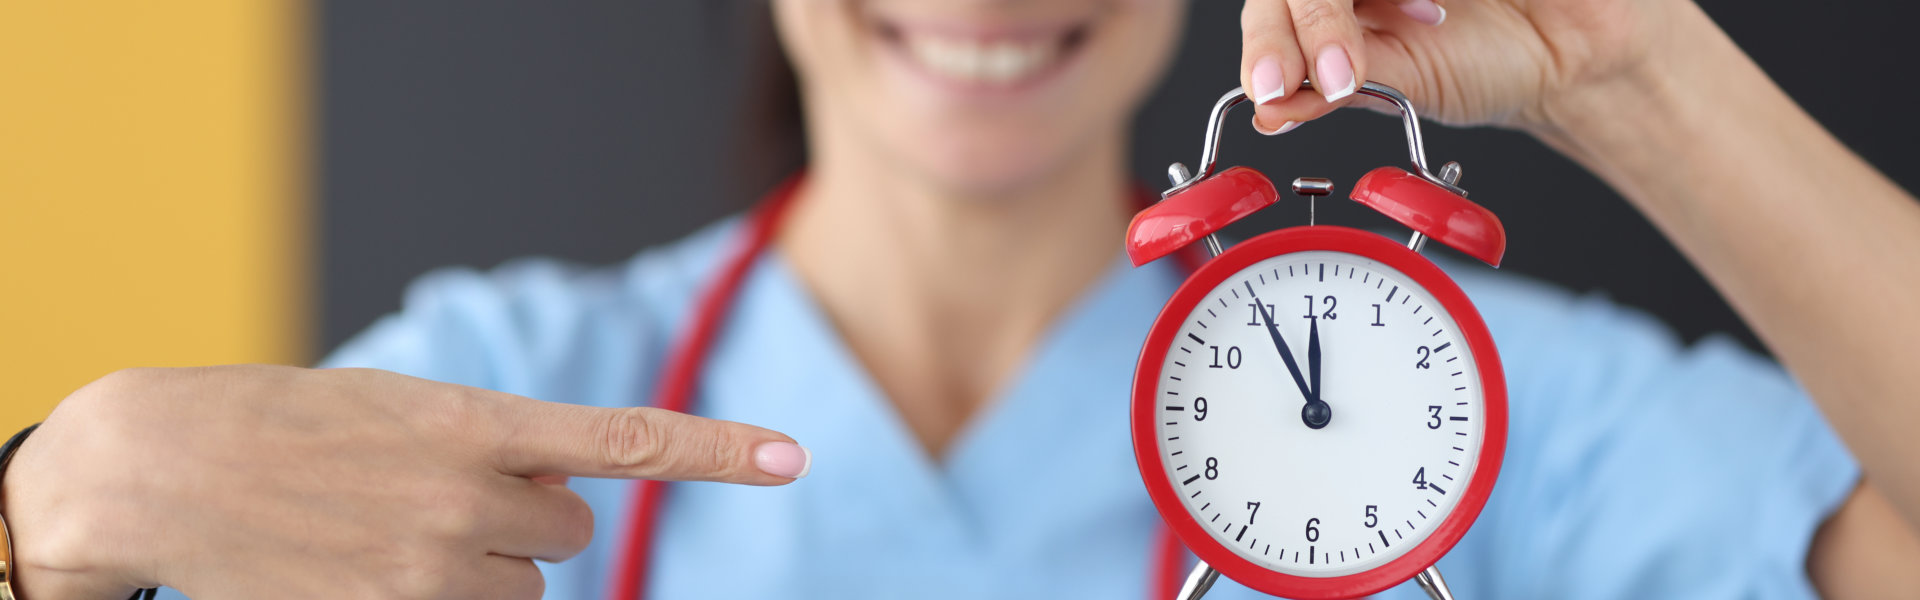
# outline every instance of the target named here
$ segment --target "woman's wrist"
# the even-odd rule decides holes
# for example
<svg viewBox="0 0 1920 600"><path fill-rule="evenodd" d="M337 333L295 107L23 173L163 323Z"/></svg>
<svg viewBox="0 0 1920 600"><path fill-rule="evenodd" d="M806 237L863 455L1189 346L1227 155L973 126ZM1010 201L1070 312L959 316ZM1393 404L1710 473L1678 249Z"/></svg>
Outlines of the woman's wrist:
<svg viewBox="0 0 1920 600"><path fill-rule="evenodd" d="M1666 13L1646 19L1645 50L1633 61L1606 76L1550 95L1542 100L1539 121L1524 129L1587 168L1637 204L1643 204L1651 194L1643 187L1666 166L1675 166L1659 155L1684 151L1683 145L1707 141L1688 131L1703 111L1713 111L1728 78L1738 78L1748 72L1765 77L1704 12L1688 0L1665 3Z"/></svg>
<svg viewBox="0 0 1920 600"><path fill-rule="evenodd" d="M42 560L56 544L46 543L45 532L60 528L47 526L45 519L52 516L41 511L19 511L17 499L24 493L32 493L34 487L49 484L44 478L35 478L36 474L46 472L42 465L31 464L40 457L34 456L32 440L26 440L0 473L0 517L4 517L11 545L8 569L11 588L17 600L124 600L137 591L136 587L98 569L82 568ZM108 547L104 540L92 540L92 544Z"/></svg>

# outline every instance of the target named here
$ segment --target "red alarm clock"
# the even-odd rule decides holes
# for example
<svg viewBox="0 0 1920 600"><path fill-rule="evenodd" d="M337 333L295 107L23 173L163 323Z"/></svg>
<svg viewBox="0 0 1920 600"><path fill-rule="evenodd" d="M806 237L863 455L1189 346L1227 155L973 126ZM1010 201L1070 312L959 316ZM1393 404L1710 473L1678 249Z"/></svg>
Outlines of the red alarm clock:
<svg viewBox="0 0 1920 600"><path fill-rule="evenodd" d="M1486 325L1460 286L1418 251L1429 238L1497 267L1506 249L1500 221L1458 189L1459 165L1450 162L1436 176L1426 165L1417 116L1403 94L1370 81L1359 92L1394 103L1401 111L1414 170L1381 166L1357 181L1350 198L1415 230L1406 245L1359 229L1311 224L1258 235L1221 252L1216 231L1278 200L1277 189L1262 173L1241 166L1214 173L1221 118L1246 96L1236 88L1214 105L1198 174L1177 163L1169 169L1174 185L1158 203L1135 215L1126 245L1134 264L1143 264L1203 241L1213 255L1179 287L1155 320L1139 358L1133 384L1131 423L1137 465L1156 508L1177 537L1201 559L1181 598L1198 598L1220 574L1260 592L1303 600L1356 598L1414 579L1435 598L1452 598L1434 565L1471 527L1495 486L1506 441L1507 400L1500 360ZM1294 191L1313 196L1331 191L1325 180L1300 179Z"/></svg>

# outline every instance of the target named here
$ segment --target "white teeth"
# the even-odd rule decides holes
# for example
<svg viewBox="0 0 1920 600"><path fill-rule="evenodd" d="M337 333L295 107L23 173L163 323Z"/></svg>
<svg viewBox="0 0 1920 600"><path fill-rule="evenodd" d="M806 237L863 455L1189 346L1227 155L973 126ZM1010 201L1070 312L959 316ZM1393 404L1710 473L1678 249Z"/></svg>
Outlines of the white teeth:
<svg viewBox="0 0 1920 600"><path fill-rule="evenodd" d="M967 82L1005 83L1021 79L1050 64L1055 56L1055 44L1038 43L990 42L951 38L917 33L903 36L909 53L917 62L939 75Z"/></svg>

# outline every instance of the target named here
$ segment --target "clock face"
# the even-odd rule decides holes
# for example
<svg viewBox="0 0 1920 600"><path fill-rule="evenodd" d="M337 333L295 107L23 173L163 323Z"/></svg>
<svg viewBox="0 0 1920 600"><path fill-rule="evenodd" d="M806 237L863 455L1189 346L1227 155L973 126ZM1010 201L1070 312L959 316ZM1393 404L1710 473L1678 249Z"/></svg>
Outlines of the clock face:
<svg viewBox="0 0 1920 600"><path fill-rule="evenodd" d="M1331 578L1369 571L1400 558L1436 532L1467 495L1488 437L1488 395L1476 358L1498 369L1497 356L1476 357L1468 335L1429 290L1401 271L1361 255L1328 249L1283 253L1250 263L1206 290L1172 333L1152 383L1156 461L1141 457L1143 471L1158 462L1182 510L1217 543L1256 566L1298 577ZM1504 391L1502 402L1495 449L1504 445ZM1489 478L1469 511L1476 514L1492 484ZM1168 333L1156 325L1156 340Z"/></svg>

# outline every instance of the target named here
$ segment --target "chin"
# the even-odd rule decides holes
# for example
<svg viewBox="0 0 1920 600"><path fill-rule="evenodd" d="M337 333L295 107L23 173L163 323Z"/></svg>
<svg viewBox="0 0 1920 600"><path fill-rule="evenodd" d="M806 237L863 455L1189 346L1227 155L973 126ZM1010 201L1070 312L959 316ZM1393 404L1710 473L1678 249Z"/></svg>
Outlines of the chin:
<svg viewBox="0 0 1920 600"><path fill-rule="evenodd" d="M989 130L976 129L969 131L945 131L926 136L889 140L900 163L897 167L914 171L955 190L971 195L989 195L1015 191L1041 184L1064 169L1072 168L1078 156L1089 151L1069 146L1066 133L1037 135L1031 130L996 132Z"/></svg>

